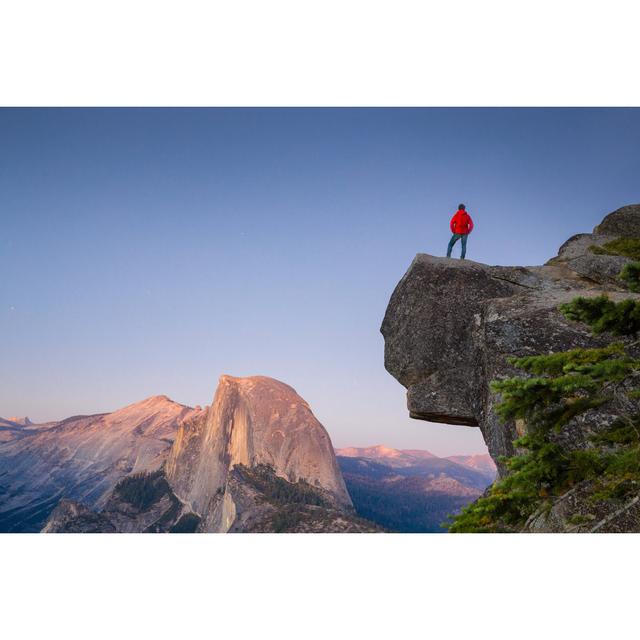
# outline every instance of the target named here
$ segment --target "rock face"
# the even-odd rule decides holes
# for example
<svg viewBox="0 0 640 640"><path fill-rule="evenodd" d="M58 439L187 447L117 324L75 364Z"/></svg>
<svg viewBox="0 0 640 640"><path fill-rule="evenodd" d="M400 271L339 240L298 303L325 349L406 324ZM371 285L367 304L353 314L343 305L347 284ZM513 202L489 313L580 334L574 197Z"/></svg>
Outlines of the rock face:
<svg viewBox="0 0 640 640"><path fill-rule="evenodd" d="M351 504L327 432L314 416L306 402L289 386L273 379L260 376L240 378L221 376L213 402L206 414L184 423L179 431L166 464L167 479L178 497L202 518L201 531L227 531L232 528L237 512L237 505L229 483L229 475L237 464L252 467L262 464L272 467L277 475L293 483L303 479L311 485L324 490L338 507L349 508Z"/></svg>
<svg viewBox="0 0 640 640"><path fill-rule="evenodd" d="M555 501L550 511L541 511L533 515L526 524L525 528L527 532L561 533L570 532L592 532L609 533L640 532L640 496L636 495L625 503L614 508L605 503L595 503L589 498L593 495L591 482L583 482L568 491Z"/></svg>
<svg viewBox="0 0 640 640"><path fill-rule="evenodd" d="M198 411L172 401L165 396L156 396L108 414L73 417L40 429L28 430L22 436L0 444L0 531L39 531L52 510L62 497L82 502L86 507L102 509L119 479L131 473L156 470L163 464L181 421L198 413Z"/></svg>
<svg viewBox="0 0 640 640"><path fill-rule="evenodd" d="M513 440L522 434L523 425L503 424L493 410L497 399L490 388L490 381L516 374L507 357L543 354L575 348L604 346L609 341L604 337L594 337L587 326L567 320L558 310L558 306L580 295L586 297L606 294L615 301L638 296L625 290L617 275L629 259L621 256L601 255L589 250L593 245L600 246L621 236L640 238L640 205L629 205L609 214L591 233L573 236L561 246L558 255L542 266L524 267L493 266L472 262L418 254L392 295L381 328L385 341L385 367L406 389L410 417L437 422L475 426L481 429L493 460L514 454ZM587 429L576 428L570 435L572 446L587 446Z"/></svg>

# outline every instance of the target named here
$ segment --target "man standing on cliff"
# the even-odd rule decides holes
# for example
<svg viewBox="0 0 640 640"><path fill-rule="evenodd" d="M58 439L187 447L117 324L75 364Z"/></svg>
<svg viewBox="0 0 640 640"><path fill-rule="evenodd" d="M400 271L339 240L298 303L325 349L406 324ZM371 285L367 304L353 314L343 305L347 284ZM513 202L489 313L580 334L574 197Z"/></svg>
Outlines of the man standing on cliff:
<svg viewBox="0 0 640 640"><path fill-rule="evenodd" d="M467 238L474 226L470 215L466 212L466 208L464 204L460 204L457 211L453 216L450 223L450 227L453 234L448 244L447 257L451 257L451 253L454 245L459 238L461 241L461 259L465 259L466 251Z"/></svg>

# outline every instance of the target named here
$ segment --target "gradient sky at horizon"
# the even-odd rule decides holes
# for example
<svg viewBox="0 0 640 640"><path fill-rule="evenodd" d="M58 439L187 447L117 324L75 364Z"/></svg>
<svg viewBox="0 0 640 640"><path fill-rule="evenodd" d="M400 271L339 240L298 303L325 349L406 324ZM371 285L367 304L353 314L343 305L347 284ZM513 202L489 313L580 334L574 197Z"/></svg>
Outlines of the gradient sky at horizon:
<svg viewBox="0 0 640 640"><path fill-rule="evenodd" d="M183 404L210 404L219 375L269 375L290 384L308 401L337 446L384 444L401 448L427 448L440 455L483 451L479 429L433 425L407 418L404 389L384 370L380 324L391 292L418 251L443 255L449 236L448 221L458 202L465 202L476 224L468 246L468 258L494 264L539 264L556 254L558 246L572 234L590 231L608 211L640 200L640 109L476 109L0 109L0 357L0 416L27 415L38 421L112 410L151 395L166 394Z"/></svg>

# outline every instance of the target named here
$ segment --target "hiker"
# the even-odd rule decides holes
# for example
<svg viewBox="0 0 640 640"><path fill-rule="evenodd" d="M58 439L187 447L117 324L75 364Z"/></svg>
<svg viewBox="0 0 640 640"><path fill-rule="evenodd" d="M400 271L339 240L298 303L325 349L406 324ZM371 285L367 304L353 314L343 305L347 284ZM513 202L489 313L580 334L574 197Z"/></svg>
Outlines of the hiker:
<svg viewBox="0 0 640 640"><path fill-rule="evenodd" d="M474 226L470 215L466 212L466 208L464 204L459 204L457 212L453 216L450 223L450 227L453 234L449 242L447 252L447 257L451 257L451 253L454 245L460 238L461 242L461 259L465 259L466 251L467 238Z"/></svg>

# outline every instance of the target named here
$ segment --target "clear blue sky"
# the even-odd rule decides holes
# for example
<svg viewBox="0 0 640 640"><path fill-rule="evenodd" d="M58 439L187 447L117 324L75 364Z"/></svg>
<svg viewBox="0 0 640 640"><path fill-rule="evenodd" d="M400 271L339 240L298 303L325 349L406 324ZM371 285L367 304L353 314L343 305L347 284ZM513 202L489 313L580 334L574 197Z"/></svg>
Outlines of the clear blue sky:
<svg viewBox="0 0 640 640"><path fill-rule="evenodd" d="M417 251L443 255L449 236L448 221L458 202L465 202L477 226L469 241L468 258L495 264L538 264L553 256L567 236L591 230L604 214L640 198L640 110L560 109L213 109L209 110L101 109L0 110L0 356L0 416L27 415L39 421L81 413L111 410L161 392L185 404L210 403L219 374L272 376L291 384L310 404L337 446L383 443L399 447L424 447L442 455L483 450L478 429L430 425L406 417L404 390L383 368L383 343L379 328L390 294Z"/></svg>

